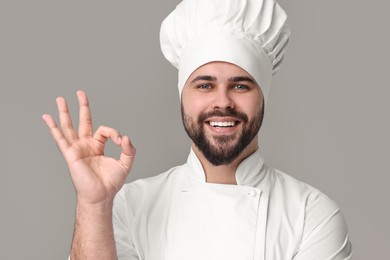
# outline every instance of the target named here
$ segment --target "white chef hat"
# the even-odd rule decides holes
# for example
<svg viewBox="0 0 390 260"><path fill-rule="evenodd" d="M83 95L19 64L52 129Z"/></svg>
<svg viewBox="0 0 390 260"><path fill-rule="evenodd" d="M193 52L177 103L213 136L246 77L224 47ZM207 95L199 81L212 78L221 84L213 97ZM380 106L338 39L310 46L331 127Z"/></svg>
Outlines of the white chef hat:
<svg viewBox="0 0 390 260"><path fill-rule="evenodd" d="M237 65L249 73L256 81L262 90L265 103L267 99L271 83L272 75L276 73L280 67L290 34L286 21L287 17L283 9L273 0L183 0L165 19L162 23L160 33L160 42L162 51L167 60L179 70L178 85L180 95L187 80L194 70L207 63L214 61L223 61Z"/></svg>

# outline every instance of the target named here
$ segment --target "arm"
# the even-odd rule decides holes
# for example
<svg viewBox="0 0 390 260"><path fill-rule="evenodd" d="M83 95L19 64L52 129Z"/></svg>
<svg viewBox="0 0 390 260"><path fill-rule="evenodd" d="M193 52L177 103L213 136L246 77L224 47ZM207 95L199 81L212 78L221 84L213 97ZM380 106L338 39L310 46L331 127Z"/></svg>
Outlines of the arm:
<svg viewBox="0 0 390 260"><path fill-rule="evenodd" d="M108 202L104 204L98 204L94 206L90 205L80 205L82 204L77 202L75 227L71 250L71 260L82 259L117 259L112 224L112 203Z"/></svg>
<svg viewBox="0 0 390 260"><path fill-rule="evenodd" d="M77 94L80 107L79 114L79 128L77 133L73 128L66 101L62 97L56 98L60 121L60 128L50 115L44 114L43 118L67 163L71 177L77 193L76 223L71 251L71 259L117 259L112 224L112 206L115 195L123 185L132 165L135 154L135 149L127 136L122 137L118 131L109 127L101 126L93 134L92 122L87 95L83 92L78 90ZM119 160L104 156L104 147L109 138L116 144L121 147L122 151Z"/></svg>
<svg viewBox="0 0 390 260"><path fill-rule="evenodd" d="M298 260L324 259L329 260L350 260L352 256L352 249L348 234L347 224L344 217L336 204L325 195L315 192L310 195L307 201L304 231L301 243L298 251L293 259Z"/></svg>

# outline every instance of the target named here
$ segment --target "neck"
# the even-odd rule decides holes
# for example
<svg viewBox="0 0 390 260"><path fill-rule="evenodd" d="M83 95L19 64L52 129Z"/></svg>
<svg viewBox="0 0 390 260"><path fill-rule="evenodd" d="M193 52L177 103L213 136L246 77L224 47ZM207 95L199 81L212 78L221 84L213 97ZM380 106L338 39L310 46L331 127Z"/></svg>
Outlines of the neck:
<svg viewBox="0 0 390 260"><path fill-rule="evenodd" d="M237 185L236 178L236 171L240 163L246 158L256 151L258 147L258 137L256 136L252 141L235 160L231 163L227 165L214 166L206 159L201 151L192 143L192 148L197 156L202 166L206 176L206 182L210 183L229 184L233 185Z"/></svg>

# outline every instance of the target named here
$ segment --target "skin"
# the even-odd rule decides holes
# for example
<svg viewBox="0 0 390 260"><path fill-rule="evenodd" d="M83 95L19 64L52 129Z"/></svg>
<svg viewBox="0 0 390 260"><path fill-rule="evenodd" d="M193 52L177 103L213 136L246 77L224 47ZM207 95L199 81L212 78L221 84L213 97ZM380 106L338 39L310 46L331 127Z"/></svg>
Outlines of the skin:
<svg viewBox="0 0 390 260"><path fill-rule="evenodd" d="M247 115L249 121L253 120L263 108L263 96L260 88L253 78L244 70L237 66L230 63L222 62L211 62L200 67L191 74L184 87L182 93L182 100L183 112L194 122L196 122L201 113L206 113L215 110L234 109ZM236 184L235 173L237 168L241 161L257 150L258 146L258 134L234 161L226 165L215 166L208 161L203 154L193 142L192 146L193 150L199 159L204 169L206 176L206 181L211 183L232 184ZM238 118L215 117L207 118L203 122L206 138L215 146L217 146L215 139L222 135L234 136L226 146L232 145L238 141L239 135L242 131L245 123ZM216 128L209 125L206 121L231 121L233 120L242 121L234 127L230 128Z"/></svg>
<svg viewBox="0 0 390 260"><path fill-rule="evenodd" d="M76 220L71 252L71 259L117 259L112 226L112 206L115 195L123 185L132 165L135 154L135 149L127 136L121 137L120 133L115 129L104 126L100 126L94 133L87 95L82 91L78 91L77 94L80 107L79 112L79 128L77 134L73 127L66 101L61 96L56 99L60 121L59 127L50 115L44 113L42 117L49 129L58 147L66 160L73 183L77 193ZM104 156L104 147L109 138L116 144L121 147L122 152L118 160Z"/></svg>
<svg viewBox="0 0 390 260"><path fill-rule="evenodd" d="M56 98L60 122L59 127L50 115L44 114L42 118L50 130L52 136L65 159L74 185L77 193L76 220L71 252L71 259L117 259L112 222L112 209L114 197L123 185L131 169L136 151L128 137L122 136L116 129L104 126L100 126L94 133L88 99L84 91L78 91L77 95L79 103L79 128L77 133L73 126L65 99L61 97ZM247 72L232 64L221 62L213 62L205 65L193 72L183 89L182 96L183 110L189 118L196 120L201 113L216 109L233 108L247 115L250 121L262 108L262 94L259 87ZM217 166L211 164L194 144L192 146L205 171L207 183L236 184L235 172L240 162L254 152L258 146L258 139L257 135L236 159L229 164ZM234 127L226 129L213 128L208 125L205 126L205 133L208 139L213 143L213 137L220 135L232 135L231 143L236 142L244 123L240 123ZM118 160L104 155L104 149L106 142L110 139L122 149ZM212 120L221 121L233 119L213 117ZM244 77L251 80L231 81L232 77L244 79ZM211 76L211 80L200 79L199 76Z"/></svg>

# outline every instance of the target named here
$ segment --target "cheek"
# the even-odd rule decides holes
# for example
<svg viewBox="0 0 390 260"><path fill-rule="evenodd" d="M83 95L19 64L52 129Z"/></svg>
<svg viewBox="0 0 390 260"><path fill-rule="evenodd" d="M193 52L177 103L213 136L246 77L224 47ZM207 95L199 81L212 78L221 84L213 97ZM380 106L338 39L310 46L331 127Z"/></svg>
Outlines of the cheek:
<svg viewBox="0 0 390 260"><path fill-rule="evenodd" d="M251 100L250 99L252 109L255 114L257 114L261 109L262 111L263 105L263 96L261 90L260 90L256 93L257 94L253 96Z"/></svg>
<svg viewBox="0 0 390 260"><path fill-rule="evenodd" d="M263 100L262 102L262 97L256 96L252 96L254 97L249 97L241 99L242 100L237 100L237 109L245 113L251 118L255 116L262 108Z"/></svg>
<svg viewBox="0 0 390 260"><path fill-rule="evenodd" d="M207 110L207 100L203 97L199 97L192 95L190 95L183 93L182 98L182 105L185 113L189 116L193 118L195 118L201 113Z"/></svg>

